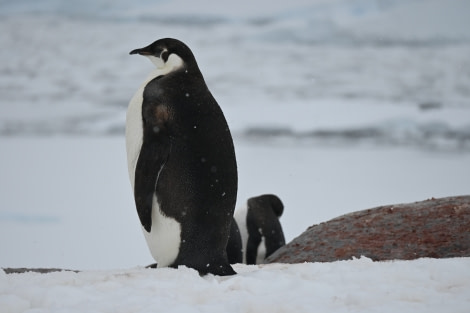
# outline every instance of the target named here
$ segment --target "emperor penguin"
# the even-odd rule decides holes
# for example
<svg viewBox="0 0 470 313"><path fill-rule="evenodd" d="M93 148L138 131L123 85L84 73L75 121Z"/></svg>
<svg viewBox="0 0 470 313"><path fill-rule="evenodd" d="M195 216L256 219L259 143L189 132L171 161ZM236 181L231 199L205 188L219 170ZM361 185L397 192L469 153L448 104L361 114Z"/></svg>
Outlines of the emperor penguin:
<svg viewBox="0 0 470 313"><path fill-rule="evenodd" d="M129 53L148 57L156 67L137 91L129 104L126 119L126 142L128 169L138 215L150 252L157 263L156 267L176 267L183 265L197 270L200 274L231 275L236 274L228 261L226 250L237 196L237 166L233 140L223 112L209 90L192 52L187 45L177 39L163 38L143 48L133 50Z"/></svg>

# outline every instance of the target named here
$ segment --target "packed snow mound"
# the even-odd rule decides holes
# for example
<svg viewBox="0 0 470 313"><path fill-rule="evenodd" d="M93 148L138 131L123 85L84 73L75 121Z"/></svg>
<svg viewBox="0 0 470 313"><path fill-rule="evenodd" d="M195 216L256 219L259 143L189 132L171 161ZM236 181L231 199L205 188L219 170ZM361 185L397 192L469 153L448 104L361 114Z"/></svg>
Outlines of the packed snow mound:
<svg viewBox="0 0 470 313"><path fill-rule="evenodd" d="M16 313L32 310L39 312L47 311L88 312L267 312L349 312L353 311L368 312L448 312L467 312L470 304L470 281L470 258L442 259L421 259L413 261L373 262L365 257L355 260L330 263L276 264L255 266L235 265L238 275L229 277L201 276L194 270L184 267L176 269L150 269L138 268L123 270L72 272L60 272L45 274L31 273L7 275L0 270L0 306L5 313Z"/></svg>

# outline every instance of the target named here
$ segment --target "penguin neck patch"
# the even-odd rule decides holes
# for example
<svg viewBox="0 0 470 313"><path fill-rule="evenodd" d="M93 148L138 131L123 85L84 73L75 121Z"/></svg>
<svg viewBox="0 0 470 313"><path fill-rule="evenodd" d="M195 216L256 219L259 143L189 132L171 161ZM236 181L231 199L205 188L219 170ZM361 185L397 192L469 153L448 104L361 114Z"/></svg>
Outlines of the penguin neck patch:
<svg viewBox="0 0 470 313"><path fill-rule="evenodd" d="M158 71L160 75L165 75L169 73L173 72L183 67L184 66L184 62L178 55L174 54L170 54L168 57L167 61L165 62L162 58L151 55L145 56L149 58L152 63L156 66Z"/></svg>

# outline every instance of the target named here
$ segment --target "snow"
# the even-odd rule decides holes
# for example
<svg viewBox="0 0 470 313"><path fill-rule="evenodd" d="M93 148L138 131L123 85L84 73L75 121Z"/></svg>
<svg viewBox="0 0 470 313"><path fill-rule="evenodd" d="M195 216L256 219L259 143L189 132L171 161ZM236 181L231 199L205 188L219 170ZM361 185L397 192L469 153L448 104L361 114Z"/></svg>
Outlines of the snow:
<svg viewBox="0 0 470 313"><path fill-rule="evenodd" d="M208 85L224 112L234 136L239 170L239 207L250 197L265 193L277 194L286 206L281 221L288 242L308 227L346 213L387 204L412 202L430 198L467 194L470 181L470 35L469 2L465 0L295 0L287 2L249 1L188 2L184 0L163 1L85 0L77 4L55 0L0 2L0 105L0 267L54 267L82 270L78 273L24 274L0 275L0 312L147 312L151 311L304 312L318 311L405 312L467 312L470 305L470 258L382 262L373 262L365 258L340 262L290 265L278 264L254 266L234 265L239 274L233 277L200 276L188 268L147 270L143 266L153 263L135 211L126 166L124 125L127 103L153 67L146 59L127 54L162 37L175 37L187 43L194 53Z"/></svg>
<svg viewBox="0 0 470 313"><path fill-rule="evenodd" d="M355 260L330 263L309 263L292 265L276 264L255 266L235 265L238 275L230 277L219 277L211 275L200 277L196 271L186 268L156 270L137 268L122 270L90 271L78 273L70 272L43 274L32 273L7 275L0 273L0 305L4 313L29 312L219 312L396 312L468 312L470 288L470 260L465 258L445 260L422 259L414 261L399 261L375 263L365 257Z"/></svg>

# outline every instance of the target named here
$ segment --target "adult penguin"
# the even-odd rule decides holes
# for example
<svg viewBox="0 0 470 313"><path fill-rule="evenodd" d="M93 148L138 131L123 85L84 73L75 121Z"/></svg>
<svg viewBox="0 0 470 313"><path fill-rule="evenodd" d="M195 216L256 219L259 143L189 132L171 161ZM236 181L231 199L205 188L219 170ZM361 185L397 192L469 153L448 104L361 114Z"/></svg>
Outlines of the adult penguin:
<svg viewBox="0 0 470 313"><path fill-rule="evenodd" d="M158 40L147 46L130 52L148 57L156 67L131 100L128 108L126 120L126 143L129 175L133 189L136 207L146 240L157 267L177 267L181 265L196 269L202 274L229 275L236 274L227 259L226 248L237 195L237 168L233 142L228 125L220 108L207 86L189 47L179 40L167 38Z"/></svg>

